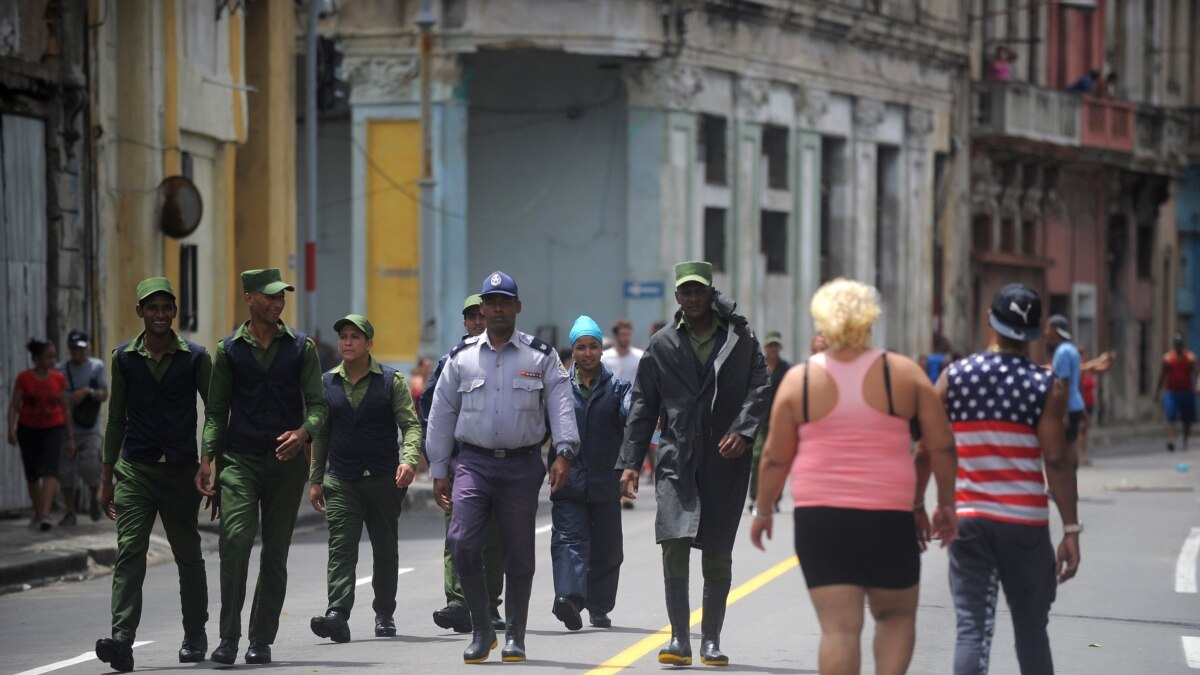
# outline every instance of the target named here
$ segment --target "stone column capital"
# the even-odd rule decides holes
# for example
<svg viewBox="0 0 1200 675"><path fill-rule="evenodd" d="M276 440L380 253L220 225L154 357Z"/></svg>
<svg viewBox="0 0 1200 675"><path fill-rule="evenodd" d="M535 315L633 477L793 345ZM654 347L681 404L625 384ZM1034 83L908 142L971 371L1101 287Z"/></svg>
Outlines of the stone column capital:
<svg viewBox="0 0 1200 675"><path fill-rule="evenodd" d="M767 117L767 110L769 102L770 86L768 80L748 77L738 78L736 89L737 114L740 119L755 122L765 122Z"/></svg>
<svg viewBox="0 0 1200 675"><path fill-rule="evenodd" d="M885 116L885 107L883 103L872 99L860 98L855 100L853 118L855 136L862 138L873 138L879 126L883 121Z"/></svg>
<svg viewBox="0 0 1200 675"><path fill-rule="evenodd" d="M652 108L686 111L694 110L696 97L705 87L705 74L703 68L675 61L664 61L660 60L647 64L634 65L623 69L622 73L628 93L629 104L634 106Z"/></svg>

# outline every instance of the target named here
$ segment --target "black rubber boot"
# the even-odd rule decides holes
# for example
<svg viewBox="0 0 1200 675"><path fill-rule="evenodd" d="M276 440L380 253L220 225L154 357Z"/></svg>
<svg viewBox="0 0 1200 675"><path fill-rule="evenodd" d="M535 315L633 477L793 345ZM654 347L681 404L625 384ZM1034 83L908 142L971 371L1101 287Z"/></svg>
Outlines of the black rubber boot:
<svg viewBox="0 0 1200 675"><path fill-rule="evenodd" d="M720 637L726 609L727 599L730 588L730 581L715 581L705 580L704 587L702 629L701 661L704 665L719 666L727 666L730 659L720 651Z"/></svg>
<svg viewBox="0 0 1200 675"><path fill-rule="evenodd" d="M688 579L665 579L666 604L672 631L672 637L670 643L658 653L658 662L665 665L688 666L692 663L690 643L690 604L688 594Z"/></svg>
<svg viewBox="0 0 1200 675"><path fill-rule="evenodd" d="M471 615L473 632L472 641L463 654L464 662L469 664L480 663L487 660L491 652L498 644L495 630L492 626L490 618L490 604L485 577L482 571L471 575L460 575L460 583Z"/></svg>
<svg viewBox="0 0 1200 675"><path fill-rule="evenodd" d="M525 641L525 635L528 609L532 583L532 575L519 578L508 577L506 591L506 643L502 651L502 662L526 662Z"/></svg>

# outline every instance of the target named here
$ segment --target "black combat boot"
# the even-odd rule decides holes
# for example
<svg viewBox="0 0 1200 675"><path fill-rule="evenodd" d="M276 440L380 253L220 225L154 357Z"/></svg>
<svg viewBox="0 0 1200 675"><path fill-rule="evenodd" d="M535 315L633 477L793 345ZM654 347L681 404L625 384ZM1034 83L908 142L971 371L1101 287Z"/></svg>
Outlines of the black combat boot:
<svg viewBox="0 0 1200 675"><path fill-rule="evenodd" d="M518 578L508 577L506 592L506 644L502 651L502 662L526 662L525 641L525 636L528 608L532 582L532 574Z"/></svg>
<svg viewBox="0 0 1200 675"><path fill-rule="evenodd" d="M132 652L132 641L124 638L102 638L96 641L95 652L98 659L110 665L113 670L120 672L131 672L134 668L134 660Z"/></svg>
<svg viewBox="0 0 1200 675"><path fill-rule="evenodd" d="M704 665L719 666L727 666L730 659L720 651L720 635L722 628L730 585L729 581L715 581L705 580L704 587L702 629L701 661Z"/></svg>
<svg viewBox="0 0 1200 675"><path fill-rule="evenodd" d="M204 632L188 635L186 633L178 653L178 658L180 663L192 663L203 662L207 656L207 638Z"/></svg>
<svg viewBox="0 0 1200 675"><path fill-rule="evenodd" d="M318 637L331 639L337 643L345 643L350 641L351 637L348 621L349 616L347 612L331 607L324 616L315 616L310 619L310 630Z"/></svg>
<svg viewBox="0 0 1200 675"><path fill-rule="evenodd" d="M377 615L375 619L375 637L394 637L397 633L395 622L393 617L389 615L385 616L381 615Z"/></svg>
<svg viewBox="0 0 1200 675"><path fill-rule="evenodd" d="M495 630L492 626L489 607L490 603L484 573L480 571L470 575L460 575L460 583L471 615L473 636L472 641L463 654L464 662L470 664L480 663L487 660L491 652L498 644Z"/></svg>
<svg viewBox="0 0 1200 675"><path fill-rule="evenodd" d="M247 651L244 658L247 664L268 664L272 662L271 644L261 641L251 640Z"/></svg>
<svg viewBox="0 0 1200 675"><path fill-rule="evenodd" d="M233 665L236 659L239 647L239 642L238 638L226 638L222 637L217 648L212 653L209 658L214 662L226 665Z"/></svg>
<svg viewBox="0 0 1200 675"><path fill-rule="evenodd" d="M665 579L666 604L672 631L672 638L669 644L659 652L658 659L660 664L683 666L691 665L692 661L690 643L690 606L688 594L688 579Z"/></svg>

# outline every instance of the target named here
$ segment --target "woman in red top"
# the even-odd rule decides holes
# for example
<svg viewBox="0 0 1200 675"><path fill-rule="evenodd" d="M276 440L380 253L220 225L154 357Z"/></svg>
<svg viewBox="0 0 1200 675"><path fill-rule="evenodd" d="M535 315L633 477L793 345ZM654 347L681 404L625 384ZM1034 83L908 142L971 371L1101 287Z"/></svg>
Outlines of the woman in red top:
<svg viewBox="0 0 1200 675"><path fill-rule="evenodd" d="M70 408L67 398L68 383L64 375L56 369L57 351L53 344L32 338L27 345L33 360L33 367L22 372L17 376L8 412L8 443L20 445L27 485L34 512L30 527L48 531L52 526L49 513L57 486L58 461L65 439L68 456L74 456L74 441L70 419Z"/></svg>

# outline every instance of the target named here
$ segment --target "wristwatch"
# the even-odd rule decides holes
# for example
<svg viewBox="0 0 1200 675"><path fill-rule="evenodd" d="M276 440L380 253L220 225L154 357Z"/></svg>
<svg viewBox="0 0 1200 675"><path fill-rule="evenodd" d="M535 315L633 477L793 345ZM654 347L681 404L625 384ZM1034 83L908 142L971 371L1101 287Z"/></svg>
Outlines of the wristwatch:
<svg viewBox="0 0 1200 675"><path fill-rule="evenodd" d="M1084 528L1082 523L1077 523L1073 524L1064 524L1063 529L1063 534L1078 534L1082 533Z"/></svg>

